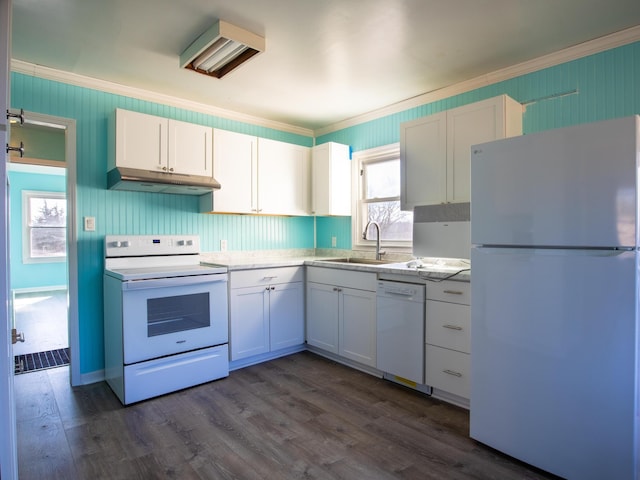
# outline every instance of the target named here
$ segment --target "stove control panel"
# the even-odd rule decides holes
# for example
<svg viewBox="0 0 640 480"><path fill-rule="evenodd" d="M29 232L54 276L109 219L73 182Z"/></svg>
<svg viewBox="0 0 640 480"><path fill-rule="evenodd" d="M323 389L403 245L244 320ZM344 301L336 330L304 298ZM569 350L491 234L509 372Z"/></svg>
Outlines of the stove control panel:
<svg viewBox="0 0 640 480"><path fill-rule="evenodd" d="M200 254L199 236L194 235L108 235L105 238L105 258L117 257L167 255Z"/></svg>

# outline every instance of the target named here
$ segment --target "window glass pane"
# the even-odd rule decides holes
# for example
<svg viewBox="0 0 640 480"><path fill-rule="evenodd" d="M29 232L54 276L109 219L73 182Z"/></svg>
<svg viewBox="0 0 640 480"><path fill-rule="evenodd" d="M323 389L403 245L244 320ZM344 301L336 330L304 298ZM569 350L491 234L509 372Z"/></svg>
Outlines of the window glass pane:
<svg viewBox="0 0 640 480"><path fill-rule="evenodd" d="M369 199L377 198L400 197L400 159L396 160L372 163L365 166L366 170L366 198Z"/></svg>
<svg viewBox="0 0 640 480"><path fill-rule="evenodd" d="M30 226L46 226L50 227L54 226L61 227L66 227L66 200L63 198L49 198L31 197L29 200L29 222Z"/></svg>
<svg viewBox="0 0 640 480"><path fill-rule="evenodd" d="M66 255L66 229L57 227L52 228L43 227L39 228L32 228L30 231L31 257L62 257Z"/></svg>
<svg viewBox="0 0 640 480"><path fill-rule="evenodd" d="M376 202L367 204L367 219L378 223L381 230L381 240L412 241L412 231L413 213L400 210L400 201L391 201L389 202ZM367 238L375 240L376 236L375 227L370 227Z"/></svg>

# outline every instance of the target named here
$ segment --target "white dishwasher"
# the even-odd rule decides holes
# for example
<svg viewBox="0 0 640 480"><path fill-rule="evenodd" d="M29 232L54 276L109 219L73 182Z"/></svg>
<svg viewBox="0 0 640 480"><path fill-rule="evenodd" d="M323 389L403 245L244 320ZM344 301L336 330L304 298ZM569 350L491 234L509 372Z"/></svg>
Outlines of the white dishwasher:
<svg viewBox="0 0 640 480"><path fill-rule="evenodd" d="M377 369L387 373L418 384L424 384L424 339L425 317L425 286L421 285L391 281L378 280L377 288Z"/></svg>

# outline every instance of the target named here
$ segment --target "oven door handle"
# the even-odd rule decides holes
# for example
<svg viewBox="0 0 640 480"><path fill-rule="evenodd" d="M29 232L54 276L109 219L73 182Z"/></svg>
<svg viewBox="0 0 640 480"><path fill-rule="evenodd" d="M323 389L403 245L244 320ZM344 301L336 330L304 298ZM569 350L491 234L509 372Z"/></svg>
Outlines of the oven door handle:
<svg viewBox="0 0 640 480"><path fill-rule="evenodd" d="M186 286L190 285L207 284L223 282L227 283L227 274L217 274L215 275L200 275L180 277L140 280L134 280L122 282L122 290L134 290Z"/></svg>

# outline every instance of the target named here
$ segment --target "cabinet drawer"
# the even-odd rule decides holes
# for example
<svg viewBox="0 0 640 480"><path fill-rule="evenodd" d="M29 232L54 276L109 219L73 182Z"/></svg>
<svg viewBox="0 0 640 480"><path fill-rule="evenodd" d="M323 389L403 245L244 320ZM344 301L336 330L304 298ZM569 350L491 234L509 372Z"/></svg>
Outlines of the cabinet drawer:
<svg viewBox="0 0 640 480"><path fill-rule="evenodd" d="M468 399L470 398L470 354L463 353L431 345L427 345L425 352L425 384L429 385L433 387L459 396Z"/></svg>
<svg viewBox="0 0 640 480"><path fill-rule="evenodd" d="M426 343L455 350L466 353L470 353L470 306L430 300L426 301Z"/></svg>
<svg viewBox="0 0 640 480"><path fill-rule="evenodd" d="M376 291L377 285L377 276L375 273L363 272L343 269L314 267L307 267L307 281L362 290Z"/></svg>
<svg viewBox="0 0 640 480"><path fill-rule="evenodd" d="M253 269L248 270L234 271L230 272L229 277L230 288L239 288L251 286L269 285L294 282L300 282L304 281L304 272L303 267L279 267L277 268Z"/></svg>
<svg viewBox="0 0 640 480"><path fill-rule="evenodd" d="M444 281L442 282L427 285L426 294L427 300L436 300L467 305L470 305L470 282L448 281Z"/></svg>

